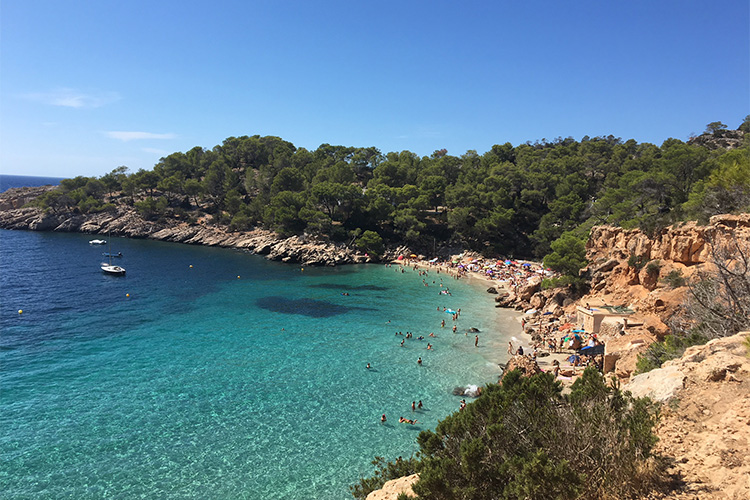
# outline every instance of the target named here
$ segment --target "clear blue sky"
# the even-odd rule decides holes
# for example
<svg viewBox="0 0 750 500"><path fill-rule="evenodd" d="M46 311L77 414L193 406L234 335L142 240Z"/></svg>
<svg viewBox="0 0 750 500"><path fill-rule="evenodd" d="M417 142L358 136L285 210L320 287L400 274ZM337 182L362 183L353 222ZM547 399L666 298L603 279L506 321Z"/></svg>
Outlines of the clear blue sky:
<svg viewBox="0 0 750 500"><path fill-rule="evenodd" d="M198 146L211 148L233 135L274 135L311 150L323 143L350 146L375 146L383 152L409 150L423 156L443 147L456 156L472 149L482 154L494 144L519 144L544 138L610 135L658 144L670 137L686 140L691 133L701 133L709 122L721 121L735 129L750 111L750 9L748 0L702 1L411 1L281 1L5 0L0 7L0 173L51 176L102 175L121 165L150 169L164 155Z"/></svg>

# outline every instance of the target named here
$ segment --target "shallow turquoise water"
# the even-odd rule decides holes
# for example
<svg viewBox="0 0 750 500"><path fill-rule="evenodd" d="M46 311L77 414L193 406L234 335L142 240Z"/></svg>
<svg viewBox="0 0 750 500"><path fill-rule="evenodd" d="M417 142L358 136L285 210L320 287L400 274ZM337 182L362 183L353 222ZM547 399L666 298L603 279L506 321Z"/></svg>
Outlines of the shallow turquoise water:
<svg viewBox="0 0 750 500"><path fill-rule="evenodd" d="M417 272L377 265L303 269L230 250L114 238L112 250L125 254L118 262L129 271L126 278L104 276L98 267L104 247L90 246L86 235L0 231L0 384L0 490L5 498L235 498L336 499L349 497L348 486L371 471L370 459L377 454L390 459L416 451L415 437L457 408L460 398L452 395L453 386L496 382L512 320L492 307L492 297L481 288L430 272L426 288ZM451 316L436 308L462 309L457 335L450 332ZM402 348L396 330L425 336L433 330L439 337L407 340ZM481 329L479 348L474 347L474 334L463 335L470 326ZM421 421L415 426L398 424L400 414ZM426 409L412 413L411 401L422 399ZM441 277L453 296L439 295ZM389 416L386 425L379 423L382 412Z"/></svg>

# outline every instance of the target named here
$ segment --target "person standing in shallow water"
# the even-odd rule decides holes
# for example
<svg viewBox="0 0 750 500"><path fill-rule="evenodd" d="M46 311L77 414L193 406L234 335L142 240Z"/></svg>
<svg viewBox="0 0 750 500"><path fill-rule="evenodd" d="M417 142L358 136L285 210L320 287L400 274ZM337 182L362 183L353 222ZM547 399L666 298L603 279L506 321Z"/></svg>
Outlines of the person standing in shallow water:
<svg viewBox="0 0 750 500"><path fill-rule="evenodd" d="M417 363L420 367L422 364L422 359L420 356L417 361Z"/></svg>
<svg viewBox="0 0 750 500"><path fill-rule="evenodd" d="M476 335L475 338L475 347L478 347L478 335Z"/></svg>

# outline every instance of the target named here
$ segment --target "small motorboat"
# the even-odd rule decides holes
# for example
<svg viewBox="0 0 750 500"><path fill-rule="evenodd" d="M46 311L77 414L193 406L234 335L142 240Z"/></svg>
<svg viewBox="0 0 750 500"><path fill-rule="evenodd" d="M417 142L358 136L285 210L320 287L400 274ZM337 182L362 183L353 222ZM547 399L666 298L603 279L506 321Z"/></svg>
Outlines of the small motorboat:
<svg viewBox="0 0 750 500"><path fill-rule="evenodd" d="M117 254L106 252L105 251L102 255L106 257L110 257L114 258L121 257L123 256L121 252L115 253Z"/></svg>
<svg viewBox="0 0 750 500"><path fill-rule="evenodd" d="M89 244L94 245L103 245L107 243L107 241L105 240L95 239L89 241Z"/></svg>

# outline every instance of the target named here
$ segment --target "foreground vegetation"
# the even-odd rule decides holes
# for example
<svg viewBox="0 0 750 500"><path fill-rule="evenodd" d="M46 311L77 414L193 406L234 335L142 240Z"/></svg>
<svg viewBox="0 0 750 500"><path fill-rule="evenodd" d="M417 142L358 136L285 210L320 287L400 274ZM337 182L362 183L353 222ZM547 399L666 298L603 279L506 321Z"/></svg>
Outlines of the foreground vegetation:
<svg viewBox="0 0 750 500"><path fill-rule="evenodd" d="M638 498L658 484L662 476L661 462L650 455L656 440L653 430L659 413L648 399L636 399L606 384L602 375L590 366L573 385L570 395L563 397L561 384L548 372L524 378L518 371L509 372L500 385L488 385L477 400L439 423L435 431L422 431L418 438L420 450L415 458L388 463L378 460L374 462L378 469L373 477L363 479L351 488L354 498L363 499L371 491L380 487L386 480L417 472L421 478L412 489L423 499L615 499Z"/></svg>
<svg viewBox="0 0 750 500"><path fill-rule="evenodd" d="M570 247L583 240L592 225L606 223L651 230L687 218L705 219L714 214L747 209L750 204L750 152L747 134L742 148L731 151L709 148L706 142L689 143L670 138L660 146L612 137L559 138L518 145L498 144L482 155L473 150L456 157L442 149L422 158L409 151L382 153L374 147L349 147L324 144L312 152L277 137L231 137L209 150L199 147L165 156L152 169L129 173L124 165L99 178L79 177L62 181L61 186L38 202L51 211L94 212L113 209L115 203L129 203L148 219L177 218L194 222L199 215L210 214L213 222L237 231L261 226L286 235L305 233L337 241L353 242L376 256L387 243L405 243L415 250L427 252L441 245L456 243L487 254L539 258L557 251L557 260L570 276L576 276L580 259L568 255ZM709 138L727 133L725 124L710 124ZM568 236L556 251L552 244L564 235ZM750 129L748 118L739 129Z"/></svg>

